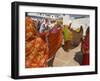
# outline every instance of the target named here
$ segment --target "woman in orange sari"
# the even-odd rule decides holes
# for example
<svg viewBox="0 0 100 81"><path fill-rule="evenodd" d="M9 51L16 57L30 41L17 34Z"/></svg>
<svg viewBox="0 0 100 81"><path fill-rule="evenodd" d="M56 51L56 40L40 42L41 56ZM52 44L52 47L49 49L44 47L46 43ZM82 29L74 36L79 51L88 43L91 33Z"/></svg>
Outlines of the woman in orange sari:
<svg viewBox="0 0 100 81"><path fill-rule="evenodd" d="M36 26L34 21L29 17L26 17L26 23L25 21L26 25L26 29L25 34L26 32L25 37L26 37L25 44L25 67L28 68L44 67L47 67L48 66L48 62L47 62L49 54L49 52L47 44L39 35L37 29L36 31Z"/></svg>

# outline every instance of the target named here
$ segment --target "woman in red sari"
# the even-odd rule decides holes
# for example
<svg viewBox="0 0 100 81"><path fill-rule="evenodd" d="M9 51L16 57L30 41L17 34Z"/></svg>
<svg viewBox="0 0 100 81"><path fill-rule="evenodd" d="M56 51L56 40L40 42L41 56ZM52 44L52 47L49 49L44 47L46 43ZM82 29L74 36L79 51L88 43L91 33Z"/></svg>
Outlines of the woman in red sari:
<svg viewBox="0 0 100 81"><path fill-rule="evenodd" d="M89 63L89 56L90 58L89 51L89 26L88 29L87 29L85 38L82 42L82 48L83 58L82 65L89 65L90 61Z"/></svg>

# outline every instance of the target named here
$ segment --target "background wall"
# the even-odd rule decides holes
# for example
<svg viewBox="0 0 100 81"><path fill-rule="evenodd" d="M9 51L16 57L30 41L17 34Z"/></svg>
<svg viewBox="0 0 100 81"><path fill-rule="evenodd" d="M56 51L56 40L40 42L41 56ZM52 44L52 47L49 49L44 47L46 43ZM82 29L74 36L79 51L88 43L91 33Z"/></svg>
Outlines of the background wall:
<svg viewBox="0 0 100 81"><path fill-rule="evenodd" d="M1 0L0 3L0 81L12 81L14 80L10 78L11 61L11 2L15 0ZM80 5L94 6L98 6L98 14L100 14L100 4L100 0L20 0L23 1L37 2L48 3L52 3L65 4ZM51 81L51 80L56 81L81 81L79 80L84 81L99 81L100 79L100 73L97 75L89 75L75 76L59 77L47 78L31 79L28 80L27 78L26 81L34 81L32 80L39 81L48 81L46 80ZM99 49L98 56L98 63L99 61L100 62L100 51ZM98 24L98 35L100 34L99 29L100 31L100 24ZM98 17L98 23L100 20L100 15ZM100 42L98 44L98 48L100 48ZM100 67L100 63L99 63L98 67L99 69ZM98 41L100 41L100 38L99 36ZM99 73L100 71L100 70L98 71ZM23 81L22 79L21 81Z"/></svg>

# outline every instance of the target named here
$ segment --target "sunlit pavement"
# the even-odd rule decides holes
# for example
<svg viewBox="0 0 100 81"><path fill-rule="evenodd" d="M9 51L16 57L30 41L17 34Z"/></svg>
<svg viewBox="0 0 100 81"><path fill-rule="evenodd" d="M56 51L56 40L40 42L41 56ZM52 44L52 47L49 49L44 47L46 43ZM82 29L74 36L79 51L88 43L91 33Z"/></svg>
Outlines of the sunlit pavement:
<svg viewBox="0 0 100 81"><path fill-rule="evenodd" d="M53 68L55 66L80 66L80 64L76 61L74 59L76 52L80 51L81 49L81 43L79 46L75 48L68 51L69 52L64 51L64 50L61 46L61 49L60 47L56 54L53 64Z"/></svg>

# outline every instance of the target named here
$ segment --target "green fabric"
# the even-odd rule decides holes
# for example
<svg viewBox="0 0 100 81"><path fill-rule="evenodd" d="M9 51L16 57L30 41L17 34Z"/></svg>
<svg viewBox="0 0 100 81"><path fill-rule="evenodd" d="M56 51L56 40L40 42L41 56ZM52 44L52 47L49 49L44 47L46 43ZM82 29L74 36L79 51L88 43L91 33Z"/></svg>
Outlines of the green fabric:
<svg viewBox="0 0 100 81"><path fill-rule="evenodd" d="M66 25L63 30L64 37L64 41L71 40L72 36L71 32Z"/></svg>
<svg viewBox="0 0 100 81"><path fill-rule="evenodd" d="M63 30L64 34L64 41L66 41L68 37L67 32L68 34L68 30L65 26L64 28L64 32Z"/></svg>

